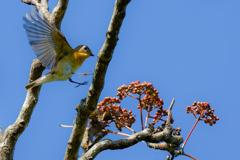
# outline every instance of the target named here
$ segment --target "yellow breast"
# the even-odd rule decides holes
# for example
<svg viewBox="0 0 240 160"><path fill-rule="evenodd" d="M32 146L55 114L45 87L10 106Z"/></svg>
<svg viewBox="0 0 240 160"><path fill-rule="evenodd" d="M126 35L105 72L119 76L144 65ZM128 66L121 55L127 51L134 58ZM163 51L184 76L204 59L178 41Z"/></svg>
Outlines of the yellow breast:
<svg viewBox="0 0 240 160"><path fill-rule="evenodd" d="M71 53L70 59L72 63L72 69L75 70L76 68L76 70L81 66L85 59L89 57L89 55L85 53L79 53L81 52L74 51L72 55Z"/></svg>

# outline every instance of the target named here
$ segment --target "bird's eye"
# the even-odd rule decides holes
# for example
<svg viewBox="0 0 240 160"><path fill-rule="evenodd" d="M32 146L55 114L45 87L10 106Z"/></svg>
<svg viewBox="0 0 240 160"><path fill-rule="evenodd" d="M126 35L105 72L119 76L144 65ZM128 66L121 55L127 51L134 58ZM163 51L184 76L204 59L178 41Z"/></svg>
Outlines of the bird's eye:
<svg viewBox="0 0 240 160"><path fill-rule="evenodd" d="M84 50L87 50L89 48L85 47L84 46Z"/></svg>

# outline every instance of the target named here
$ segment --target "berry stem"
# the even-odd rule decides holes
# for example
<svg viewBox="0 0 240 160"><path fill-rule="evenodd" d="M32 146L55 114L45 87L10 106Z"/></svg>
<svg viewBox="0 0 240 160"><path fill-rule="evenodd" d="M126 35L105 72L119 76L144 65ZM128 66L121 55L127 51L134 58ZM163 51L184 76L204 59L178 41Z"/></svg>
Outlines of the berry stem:
<svg viewBox="0 0 240 160"><path fill-rule="evenodd" d="M189 138L195 127L199 121L200 117L196 120L196 121L194 125L188 135L182 147L183 150L185 146L185 145Z"/></svg>
<svg viewBox="0 0 240 160"><path fill-rule="evenodd" d="M143 123L142 108L141 104L140 106L140 110L141 122L142 130L144 130Z"/></svg>
<svg viewBox="0 0 240 160"><path fill-rule="evenodd" d="M138 99L139 101L140 106L140 110L141 124L142 130L144 130L143 123L142 109L141 98L141 94L140 94Z"/></svg>
<svg viewBox="0 0 240 160"><path fill-rule="evenodd" d="M182 147L183 150L184 148L186 143L192 132L199 121L199 119L200 121L202 116L206 110L203 110L200 114L195 123L188 135Z"/></svg>
<svg viewBox="0 0 240 160"><path fill-rule="evenodd" d="M100 130L103 132L111 133L124 136L129 137L130 137L130 135L123 133L121 133L109 130Z"/></svg>
<svg viewBox="0 0 240 160"><path fill-rule="evenodd" d="M136 131L122 123L118 121L122 126L128 129L134 133L136 133Z"/></svg>
<svg viewBox="0 0 240 160"><path fill-rule="evenodd" d="M126 94L129 96L133 98L138 99L138 98L130 94Z"/></svg>
<svg viewBox="0 0 240 160"><path fill-rule="evenodd" d="M195 160L197 160L197 159L189 155L184 153L183 155L184 155Z"/></svg>
<svg viewBox="0 0 240 160"><path fill-rule="evenodd" d="M147 128L148 118L150 115L150 111L148 111L146 118L145 124L145 128Z"/></svg>
<svg viewBox="0 0 240 160"><path fill-rule="evenodd" d="M134 133L136 133L136 131L135 131L131 128L125 125L124 127L128 129Z"/></svg>

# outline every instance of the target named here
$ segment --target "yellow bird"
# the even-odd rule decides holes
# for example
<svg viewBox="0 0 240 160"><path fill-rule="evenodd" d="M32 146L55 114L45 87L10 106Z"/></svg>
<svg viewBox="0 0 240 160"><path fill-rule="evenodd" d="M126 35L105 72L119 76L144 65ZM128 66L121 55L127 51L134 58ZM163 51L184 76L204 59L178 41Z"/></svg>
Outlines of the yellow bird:
<svg viewBox="0 0 240 160"><path fill-rule="evenodd" d="M85 59L90 56L94 56L89 48L85 45L80 45L73 50L66 40L64 35L53 25L49 23L40 10L39 11L40 17L32 7L31 11L32 15L27 12L26 17L23 17L23 21L26 23L22 26L26 29L27 36L30 44L33 48L33 50L44 67L51 69L51 71L29 84L25 86L26 90L36 86L41 85L48 82L61 80L62 81L67 79L71 82L78 84L78 86L86 84L87 82L82 83L74 82L71 77L77 70L81 66Z"/></svg>

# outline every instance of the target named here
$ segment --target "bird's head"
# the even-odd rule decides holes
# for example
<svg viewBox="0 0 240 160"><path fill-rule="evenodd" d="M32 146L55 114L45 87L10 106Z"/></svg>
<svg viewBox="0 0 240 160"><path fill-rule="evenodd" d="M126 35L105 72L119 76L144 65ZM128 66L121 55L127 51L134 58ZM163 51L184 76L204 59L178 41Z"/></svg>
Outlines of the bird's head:
<svg viewBox="0 0 240 160"><path fill-rule="evenodd" d="M80 45L78 46L73 50L79 53L77 54L81 55L80 56L88 58L88 57L93 56L94 56L89 48L85 45Z"/></svg>

